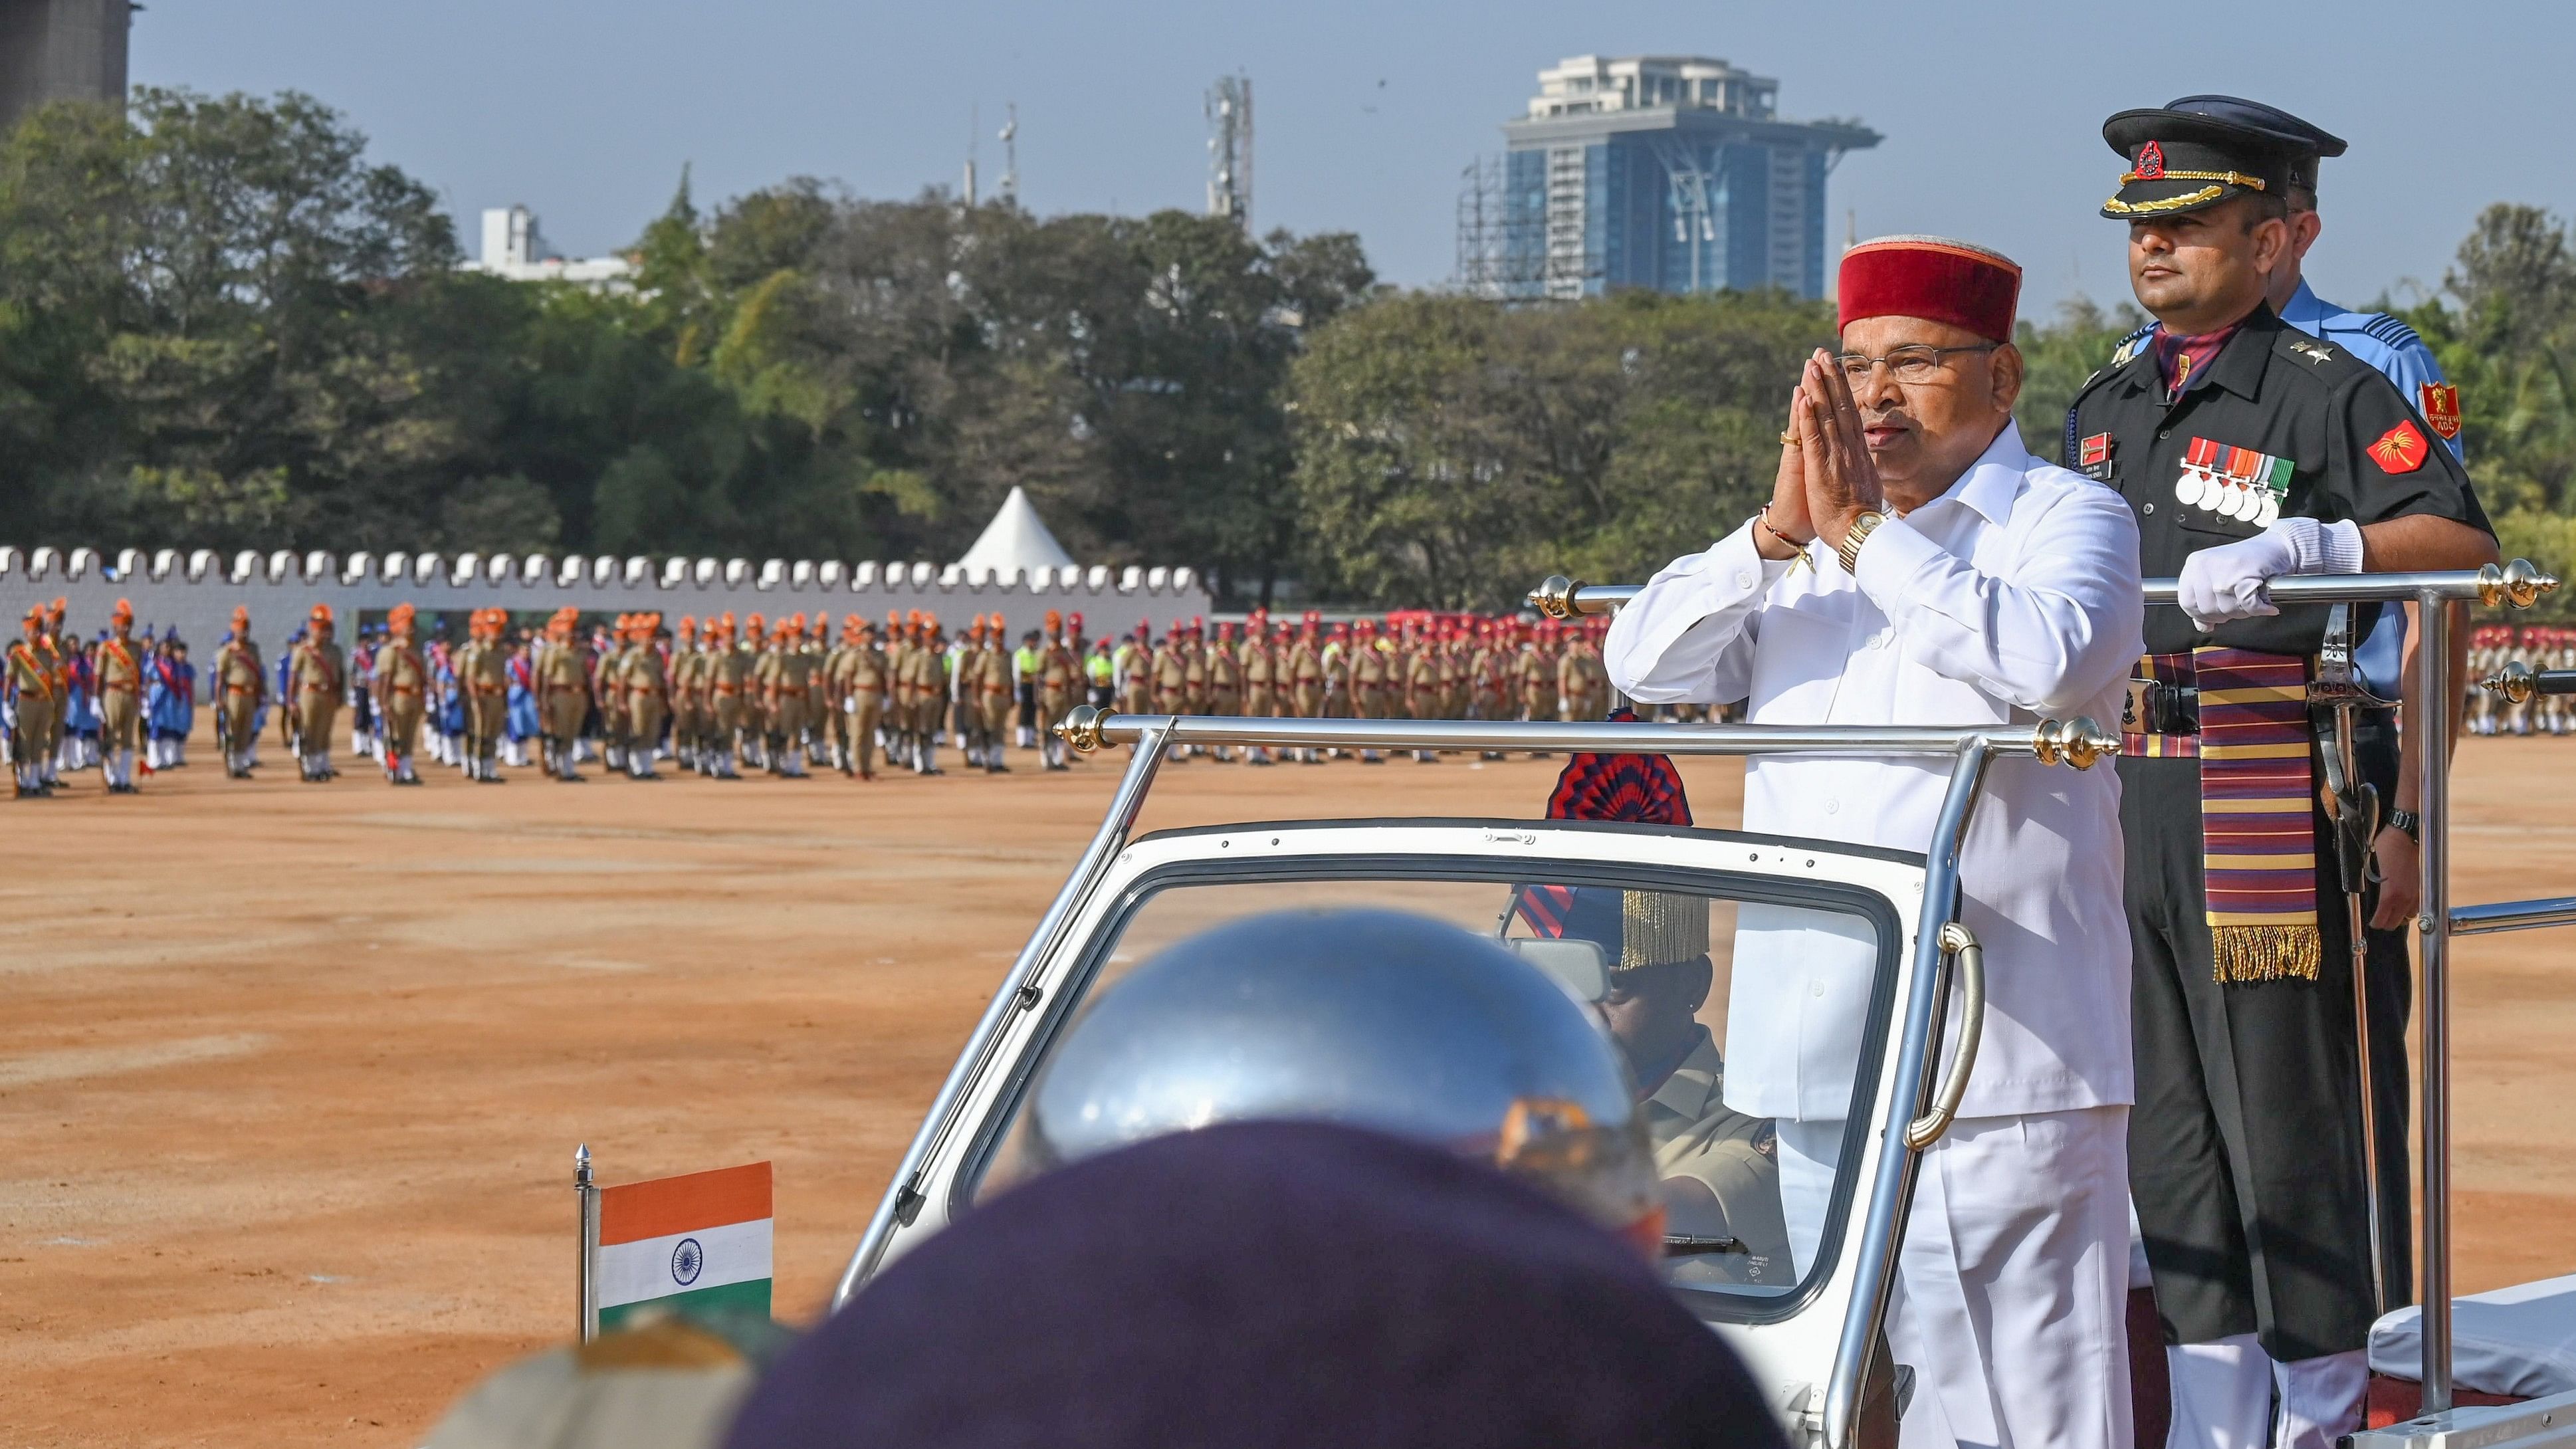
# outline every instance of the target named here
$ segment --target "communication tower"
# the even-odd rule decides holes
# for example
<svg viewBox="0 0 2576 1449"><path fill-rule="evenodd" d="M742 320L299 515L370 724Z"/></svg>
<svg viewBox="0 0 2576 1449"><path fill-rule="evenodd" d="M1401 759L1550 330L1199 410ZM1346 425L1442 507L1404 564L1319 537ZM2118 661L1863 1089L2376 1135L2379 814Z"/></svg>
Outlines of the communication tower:
<svg viewBox="0 0 2576 1449"><path fill-rule="evenodd" d="M1253 120L1251 83L1247 75L1221 77L1207 93L1205 108L1209 127L1208 147L1210 155L1207 195L1208 215L1230 218L1249 233L1252 224Z"/></svg>

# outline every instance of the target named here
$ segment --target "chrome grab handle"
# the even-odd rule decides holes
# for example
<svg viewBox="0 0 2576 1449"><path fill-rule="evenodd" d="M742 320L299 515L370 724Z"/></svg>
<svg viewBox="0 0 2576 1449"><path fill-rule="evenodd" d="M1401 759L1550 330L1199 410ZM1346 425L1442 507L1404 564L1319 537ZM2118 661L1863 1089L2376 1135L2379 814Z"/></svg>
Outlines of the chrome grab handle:
<svg viewBox="0 0 2576 1449"><path fill-rule="evenodd" d="M1928 1148L1943 1137L1955 1119L1979 1053L1986 1000L1986 985L1981 946L1967 926L1955 920L1943 925L1939 938L1944 953L1951 956L1961 1005L1961 1029L1952 1061L1928 1111L1911 1122L1904 1133L1907 1146L1919 1152Z"/></svg>

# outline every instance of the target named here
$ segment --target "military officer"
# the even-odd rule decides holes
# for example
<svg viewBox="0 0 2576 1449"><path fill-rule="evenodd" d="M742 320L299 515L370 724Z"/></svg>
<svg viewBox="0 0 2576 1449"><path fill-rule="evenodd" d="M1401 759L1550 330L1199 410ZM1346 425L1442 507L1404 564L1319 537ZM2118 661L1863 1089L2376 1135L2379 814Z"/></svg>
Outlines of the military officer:
<svg viewBox="0 0 2576 1449"><path fill-rule="evenodd" d="M1201 645L1202 669L1205 680L1202 708L1204 713L1213 716L1233 717L1240 714L1242 689L1240 660L1232 634L1232 626L1220 623L1214 638ZM1233 757L1228 746L1217 746L1214 752L1215 759L1226 762Z"/></svg>
<svg viewBox="0 0 2576 1449"><path fill-rule="evenodd" d="M378 645L371 685L382 742L382 765L389 784L414 787L423 783L415 769L415 749L425 706L429 669L414 644L415 607L406 602L397 604L388 614L386 638Z"/></svg>
<svg viewBox="0 0 2576 1449"><path fill-rule="evenodd" d="M309 615L305 635L290 655L286 706L293 711L303 781L320 784L338 776L331 762L331 737L341 702L346 672L343 652L334 639L334 615L328 604L316 604Z"/></svg>
<svg viewBox="0 0 2576 1449"><path fill-rule="evenodd" d="M10 644L6 654L5 692L12 707L10 741L16 799L44 798L51 793L45 772L48 745L61 700L57 677L45 647L45 616L41 605L31 606L22 618L21 637Z"/></svg>
<svg viewBox="0 0 2576 1449"><path fill-rule="evenodd" d="M2289 197L2317 143L2237 116L2157 108L2116 114L2102 133L2127 166L2102 215L2128 224L2132 289L2158 326L2127 344L2079 391L2070 425L2076 466L2120 491L2136 513L2145 575L2180 575L2182 610L2150 610L2121 771L2139 1100L2129 1133L2133 1196L2168 1337L2207 1368L2176 1377L2176 1421L2237 1442L2319 1447L2358 1424L2373 1300L2348 927L2330 825L2317 805L2317 735L2300 703L2328 611L2275 608L2263 585L2278 575L2477 568L2497 549L2461 465L2411 398L2340 343L2288 327L2266 299L2268 285L2295 252ZM2270 834L2297 871L2245 869L2246 845ZM2201 748L2204 731L2268 742L2261 759Z"/></svg>
<svg viewBox="0 0 2576 1449"><path fill-rule="evenodd" d="M210 670L215 708L215 718L229 778L248 778L256 762L254 757L259 709L266 693L265 669L249 630L248 608L239 606L233 609L230 632L217 651Z"/></svg>

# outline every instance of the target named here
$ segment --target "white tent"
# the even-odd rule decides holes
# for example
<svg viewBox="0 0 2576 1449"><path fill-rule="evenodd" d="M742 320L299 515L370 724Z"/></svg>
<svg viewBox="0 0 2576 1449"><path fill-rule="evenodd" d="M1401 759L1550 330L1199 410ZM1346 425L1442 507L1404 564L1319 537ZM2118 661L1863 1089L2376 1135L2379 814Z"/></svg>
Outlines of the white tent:
<svg viewBox="0 0 2576 1449"><path fill-rule="evenodd" d="M1033 576L1041 569L1071 568L1075 563L1044 523L1022 488L1014 486L989 524L958 564L970 581L989 568L1002 580L1012 579L1015 570L1026 570Z"/></svg>

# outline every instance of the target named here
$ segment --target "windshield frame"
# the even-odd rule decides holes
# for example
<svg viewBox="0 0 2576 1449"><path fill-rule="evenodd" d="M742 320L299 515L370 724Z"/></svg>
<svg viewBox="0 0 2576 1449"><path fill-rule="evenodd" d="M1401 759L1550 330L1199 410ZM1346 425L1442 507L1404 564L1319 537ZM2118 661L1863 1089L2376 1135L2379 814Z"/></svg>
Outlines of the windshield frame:
<svg viewBox="0 0 2576 1449"><path fill-rule="evenodd" d="M1667 1283L1703 1321L1755 1325L1785 1321L1805 1312L1838 1274L1864 1183L1868 1138L1880 1106L1898 986L1907 960L1910 927L1898 906L1878 890L1859 884L1661 862L1548 859L1444 850L1240 857L1190 857L1150 867L1124 883L1054 987L954 1165L944 1207L951 1222L969 1210L1043 1063L1093 987L1139 910L1167 890L1214 885L1295 884L1336 881L1446 881L1497 886L1541 883L1663 889L1725 900L1835 911L1867 919L1878 938L1868 1012L1833 1197L1823 1226L1823 1250L1790 1292L1770 1297L1682 1283ZM1517 836L1539 829L1687 839L1697 843L1799 849L1921 866L1920 854L1757 833L1590 821L1410 818L1383 823L1418 828L1480 829ZM1318 820L1195 827L1140 836L1135 844L1272 831L1339 830L1372 822Z"/></svg>

